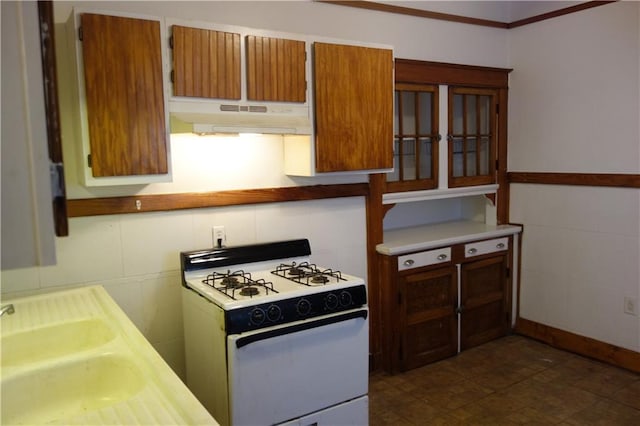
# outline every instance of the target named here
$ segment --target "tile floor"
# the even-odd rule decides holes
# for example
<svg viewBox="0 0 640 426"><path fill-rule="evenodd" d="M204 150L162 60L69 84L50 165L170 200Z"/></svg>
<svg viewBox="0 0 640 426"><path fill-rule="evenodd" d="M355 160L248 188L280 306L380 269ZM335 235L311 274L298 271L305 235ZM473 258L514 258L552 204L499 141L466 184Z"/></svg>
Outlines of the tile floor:
<svg viewBox="0 0 640 426"><path fill-rule="evenodd" d="M371 374L369 396L371 426L390 425L509 425L513 424L612 425L640 425L640 375L596 361L556 349L531 339L512 335L463 352L457 356L394 376L379 372Z"/></svg>

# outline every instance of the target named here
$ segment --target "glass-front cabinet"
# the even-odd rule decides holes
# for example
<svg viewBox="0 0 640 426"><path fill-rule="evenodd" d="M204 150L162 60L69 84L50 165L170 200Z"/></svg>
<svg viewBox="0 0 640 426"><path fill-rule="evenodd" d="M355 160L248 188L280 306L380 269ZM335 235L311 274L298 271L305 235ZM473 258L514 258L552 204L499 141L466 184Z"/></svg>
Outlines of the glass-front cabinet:
<svg viewBox="0 0 640 426"><path fill-rule="evenodd" d="M387 174L387 185L386 192L395 192L496 184L496 166L497 154L496 147L498 123L497 114L498 93L496 89L404 83L396 83L394 105L394 171ZM446 158L439 159L440 128L444 128L446 139L441 147L446 150ZM439 97L446 97L444 105L439 105Z"/></svg>
<svg viewBox="0 0 640 426"><path fill-rule="evenodd" d="M495 144L496 138L496 91L489 89L484 89L449 87L448 110L448 158L449 162L448 187L455 187L490 184L495 182L496 162Z"/></svg>
<svg viewBox="0 0 640 426"><path fill-rule="evenodd" d="M406 198L427 197L446 197L466 192L465 188L474 193L500 192L500 186L505 183L506 167L508 80L510 69L483 67L395 58L394 136L394 170L386 175L384 192ZM402 192L416 192L405 196Z"/></svg>
<svg viewBox="0 0 640 426"><path fill-rule="evenodd" d="M394 171L387 175L387 187L389 191L403 191L432 189L438 187L438 143L440 139L439 128L438 99L438 86L417 84L396 84L394 103Z"/></svg>

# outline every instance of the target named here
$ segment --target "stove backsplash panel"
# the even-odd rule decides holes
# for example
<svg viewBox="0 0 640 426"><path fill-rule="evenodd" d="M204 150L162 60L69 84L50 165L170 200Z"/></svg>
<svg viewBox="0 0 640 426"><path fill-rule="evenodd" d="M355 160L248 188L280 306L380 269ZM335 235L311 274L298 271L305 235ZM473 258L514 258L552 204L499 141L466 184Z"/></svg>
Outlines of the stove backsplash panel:
<svg viewBox="0 0 640 426"><path fill-rule="evenodd" d="M179 252L207 248L212 246L211 229L214 225L225 225L229 246L308 237L311 247L311 261L320 265L329 265L352 275L366 277L366 219L364 197L345 198L166 212L71 218L69 222L70 236L56 239L58 263L54 266L2 271L2 295L6 296L59 290L63 288L99 284L104 287L179 376L184 377L182 314L180 290L181 282Z"/></svg>

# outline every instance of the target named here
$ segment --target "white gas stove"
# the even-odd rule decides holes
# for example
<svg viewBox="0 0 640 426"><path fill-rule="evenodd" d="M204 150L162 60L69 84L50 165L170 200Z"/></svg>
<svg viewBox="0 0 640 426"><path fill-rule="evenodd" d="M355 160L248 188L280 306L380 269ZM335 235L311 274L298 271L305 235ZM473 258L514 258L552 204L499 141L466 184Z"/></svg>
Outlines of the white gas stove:
<svg viewBox="0 0 640 426"><path fill-rule="evenodd" d="M311 263L309 242L305 239L181 253L183 280L183 303L188 386L219 422L227 425L278 424L366 424L368 420L368 315L366 286L363 279Z"/></svg>

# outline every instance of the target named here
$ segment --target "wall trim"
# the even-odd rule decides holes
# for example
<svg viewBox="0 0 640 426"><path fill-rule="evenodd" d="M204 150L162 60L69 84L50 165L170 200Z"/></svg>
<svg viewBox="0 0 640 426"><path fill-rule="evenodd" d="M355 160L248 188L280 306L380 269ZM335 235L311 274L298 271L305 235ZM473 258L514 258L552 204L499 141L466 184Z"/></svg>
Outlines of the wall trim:
<svg viewBox="0 0 640 426"><path fill-rule="evenodd" d="M546 172L507 172L507 182L512 183L545 184L552 185L574 185L604 187L615 187L640 188L640 174L634 174L612 173L607 174L603 173L568 173Z"/></svg>
<svg viewBox="0 0 640 426"><path fill-rule="evenodd" d="M219 191L200 193L186 193L164 194L78 199L67 199L67 209L69 217L79 217L118 214L150 212L240 205L296 201L335 198L359 196L368 196L369 190L367 182L356 184L344 184L285 187L239 190Z"/></svg>
<svg viewBox="0 0 640 426"><path fill-rule="evenodd" d="M425 10L380 3L371 1L345 1L323 0L314 0L322 3L326 3L334 5L345 6L390 13L407 15L417 17L434 19L497 28L508 29L508 23L497 21L462 16L458 15L436 12Z"/></svg>
<svg viewBox="0 0 640 426"><path fill-rule="evenodd" d="M565 350L601 361L614 366L640 373L640 353L624 348L549 326L519 317L516 320L515 332L524 336L538 340L560 349Z"/></svg>
<svg viewBox="0 0 640 426"><path fill-rule="evenodd" d="M620 0L600 1L589 1L576 5L564 8L512 22L504 22L463 16L459 15L436 12L425 10L380 3L371 1L349 1L327 0L314 0L318 2L384 12L400 14L424 18L448 21L453 22L497 28L510 29L569 14L619 1Z"/></svg>
<svg viewBox="0 0 640 426"><path fill-rule="evenodd" d="M619 1L620 0L613 0L611 1L587 1L587 2L538 15L531 17L511 22L507 25L509 29L514 28L549 19L573 13Z"/></svg>

